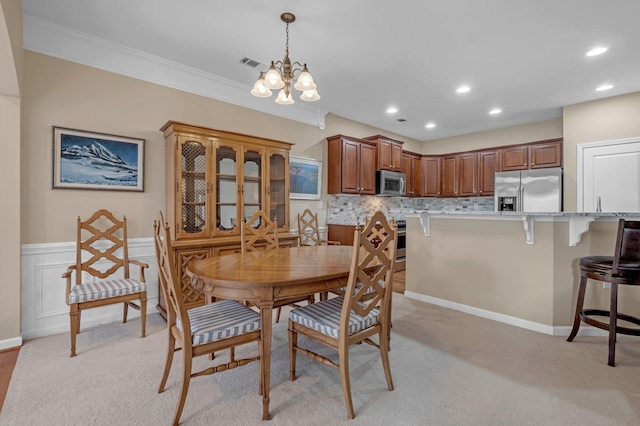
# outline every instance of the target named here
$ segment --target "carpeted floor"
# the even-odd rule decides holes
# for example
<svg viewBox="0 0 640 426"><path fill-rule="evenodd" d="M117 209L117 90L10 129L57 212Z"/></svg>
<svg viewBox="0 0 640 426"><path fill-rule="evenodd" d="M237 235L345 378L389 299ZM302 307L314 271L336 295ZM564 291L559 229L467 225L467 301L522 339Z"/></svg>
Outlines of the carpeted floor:
<svg viewBox="0 0 640 426"><path fill-rule="evenodd" d="M627 336L619 337L616 368L606 365L606 337L579 337L571 344L563 338L544 335L408 299L396 293L394 297L391 362L395 391L388 392L376 349L368 345L356 345L350 352L351 377L356 419L350 422L346 417L338 371L298 355L298 380L289 382L286 320L274 326L271 405L272 425L587 425L640 425L640 339ZM69 359L68 333L25 342L20 352L0 418L0 425L157 425L170 423L177 398L182 357L176 354L166 392L156 393L166 352L166 332L163 320L155 313L148 318L148 337L141 340L136 320L127 324L115 323L83 331L78 338L78 357ZM183 424L265 425L261 418L261 399L258 393L258 363L192 381L182 419ZM201 367L212 362L201 356L195 363ZM254 344L242 350L257 353Z"/></svg>

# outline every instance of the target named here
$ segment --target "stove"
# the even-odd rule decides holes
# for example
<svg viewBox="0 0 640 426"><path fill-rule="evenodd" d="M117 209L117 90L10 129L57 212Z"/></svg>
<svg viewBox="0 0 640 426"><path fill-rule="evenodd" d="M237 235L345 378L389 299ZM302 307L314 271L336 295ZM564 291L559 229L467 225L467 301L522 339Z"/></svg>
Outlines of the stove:
<svg viewBox="0 0 640 426"><path fill-rule="evenodd" d="M396 223L398 232L397 245L396 256L396 260L401 259L406 259L406 220L397 220Z"/></svg>

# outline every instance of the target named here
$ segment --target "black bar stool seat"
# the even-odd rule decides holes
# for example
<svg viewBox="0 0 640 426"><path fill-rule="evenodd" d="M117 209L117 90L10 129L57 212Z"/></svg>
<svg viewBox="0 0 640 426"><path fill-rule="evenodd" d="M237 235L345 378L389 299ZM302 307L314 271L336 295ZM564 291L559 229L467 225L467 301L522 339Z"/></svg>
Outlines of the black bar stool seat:
<svg viewBox="0 0 640 426"><path fill-rule="evenodd" d="M589 256L581 258L579 263L581 275L573 327L567 341L571 342L577 334L582 321L594 327L609 331L609 344L608 365L615 366L615 354L616 334L622 334L640 336L640 328L620 326L618 320L625 321L640 326L640 319L636 317L619 312L617 308L618 300L618 285L625 285L640 286L640 221L626 221L620 218L614 256ZM583 308L588 279L610 283L611 289L609 310ZM593 317L609 317L607 322Z"/></svg>

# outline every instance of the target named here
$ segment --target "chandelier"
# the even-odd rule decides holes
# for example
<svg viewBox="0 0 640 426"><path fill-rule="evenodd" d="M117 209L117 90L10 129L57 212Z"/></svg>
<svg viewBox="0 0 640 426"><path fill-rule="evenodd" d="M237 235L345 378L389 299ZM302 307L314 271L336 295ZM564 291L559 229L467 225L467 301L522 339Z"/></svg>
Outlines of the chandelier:
<svg viewBox="0 0 640 426"><path fill-rule="evenodd" d="M276 103L280 104L289 105L294 103L291 91L291 85L295 78L295 74L299 73L293 87L302 92L300 99L307 101L315 101L320 99L319 95L312 77L307 68L307 65L296 62L292 64L289 58L289 24L295 21L295 16L291 13L283 13L280 17L282 21L286 23L286 41L285 56L282 61L272 61L270 66L266 73L262 71L251 92L254 96L261 97L270 97L273 90L281 89L275 100Z"/></svg>

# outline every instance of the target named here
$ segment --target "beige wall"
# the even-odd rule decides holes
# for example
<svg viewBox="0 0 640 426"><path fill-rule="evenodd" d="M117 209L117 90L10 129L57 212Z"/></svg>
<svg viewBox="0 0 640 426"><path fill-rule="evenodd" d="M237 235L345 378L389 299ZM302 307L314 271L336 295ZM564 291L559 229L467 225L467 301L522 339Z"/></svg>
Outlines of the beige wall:
<svg viewBox="0 0 640 426"><path fill-rule="evenodd" d="M505 145L518 144L563 137L563 132L562 118L549 120L504 128L441 139L433 140L423 143L421 154L444 154Z"/></svg>
<svg viewBox="0 0 640 426"><path fill-rule="evenodd" d="M25 92L23 98L23 122L22 177L24 184L22 208L23 216L22 243L41 243L75 241L75 220L77 216L86 217L99 208L106 207L118 215L127 214L131 238L150 237L157 210L165 208L165 169L164 138L159 130L169 119L219 129L260 136L294 143L291 154L324 160L325 181L324 190L326 195L326 137L339 133L360 137L382 133L381 130L338 117L328 115L324 131L315 127L138 80L28 51L25 54ZM52 125L145 139L145 193L51 189L52 159ZM318 202L293 201L291 212L293 217L307 206L318 211ZM321 223L326 221L326 215L319 214ZM388 135L400 139L398 135Z"/></svg>
<svg viewBox="0 0 640 426"><path fill-rule="evenodd" d="M569 247L569 223L565 221L535 221L534 226L534 244L526 245L523 223L519 220L492 220L433 218L430 222L430 237L425 237L418 219L408 219L406 290L412 292L549 326L559 327L572 325L579 279L578 261L581 257L589 255L605 255L613 252L617 222L613 221L592 223L589 232L583 235L580 243L574 247ZM620 311L640 316L640 292L634 288L620 288ZM593 282L588 287L585 306L607 310L609 290L604 290L601 284Z"/></svg>
<svg viewBox="0 0 640 426"><path fill-rule="evenodd" d="M565 211L575 211L577 207L577 145L582 143L604 141L640 136L640 92L618 96L564 107L564 162L565 182L564 201Z"/></svg>
<svg viewBox="0 0 640 426"><path fill-rule="evenodd" d="M0 269L3 275L0 284L0 349L20 345L20 294L21 284L20 253L21 247L19 230L21 221L20 202L20 112L21 108L20 93L20 73L22 61L22 30L21 7L19 0L0 0L0 147L2 151L0 162L2 210L0 208L0 222L2 226L2 242L0 246Z"/></svg>

